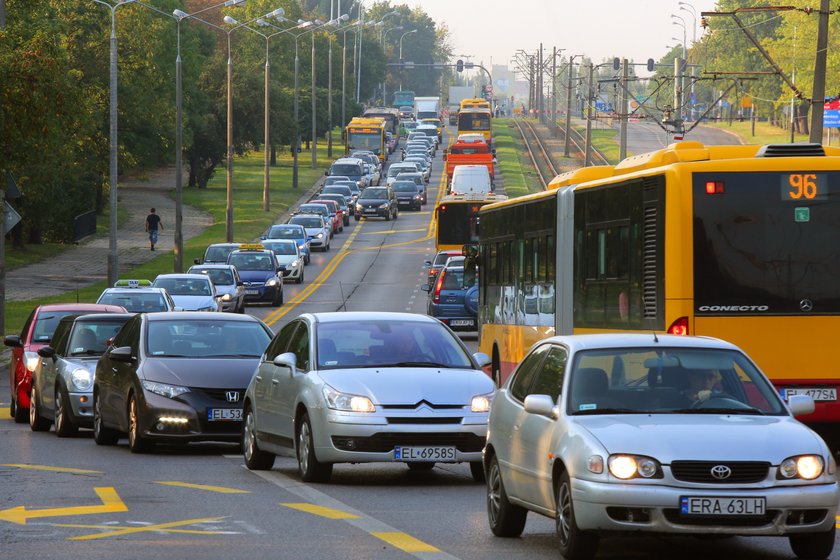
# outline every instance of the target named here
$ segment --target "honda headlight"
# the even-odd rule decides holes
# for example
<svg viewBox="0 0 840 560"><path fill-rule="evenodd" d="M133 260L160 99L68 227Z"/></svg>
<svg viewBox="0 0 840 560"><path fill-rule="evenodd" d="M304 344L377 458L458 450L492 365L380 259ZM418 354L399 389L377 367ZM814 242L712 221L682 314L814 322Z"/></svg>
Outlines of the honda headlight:
<svg viewBox="0 0 840 560"><path fill-rule="evenodd" d="M24 352L24 363L25 367L30 373L34 372L40 360L40 358L37 352Z"/></svg>
<svg viewBox="0 0 840 560"><path fill-rule="evenodd" d="M87 391L91 387L93 379L93 374L88 370L84 368L77 368L72 371L70 378L73 386L79 391Z"/></svg>
<svg viewBox="0 0 840 560"><path fill-rule="evenodd" d="M608 464L610 474L622 480L629 480L635 478L662 478L662 472L659 463L654 459L646 456L624 455L613 455L609 457Z"/></svg>
<svg viewBox="0 0 840 560"><path fill-rule="evenodd" d="M191 390L186 387L144 380L142 383L144 389L161 396L172 398L174 398Z"/></svg>
<svg viewBox="0 0 840 560"><path fill-rule="evenodd" d="M485 413L489 412L493 399L495 393L489 393L487 394L474 396L471 401L471 412L478 413Z"/></svg>
<svg viewBox="0 0 840 560"><path fill-rule="evenodd" d="M782 479L787 479L800 478L806 480L814 480L822 474L824 469L824 462L821 456L815 455L802 455L786 458L780 465L777 478Z"/></svg>
<svg viewBox="0 0 840 560"><path fill-rule="evenodd" d="M372 402L368 397L342 393L327 385L323 385L323 392L328 407L332 409L344 411L370 413L376 410Z"/></svg>

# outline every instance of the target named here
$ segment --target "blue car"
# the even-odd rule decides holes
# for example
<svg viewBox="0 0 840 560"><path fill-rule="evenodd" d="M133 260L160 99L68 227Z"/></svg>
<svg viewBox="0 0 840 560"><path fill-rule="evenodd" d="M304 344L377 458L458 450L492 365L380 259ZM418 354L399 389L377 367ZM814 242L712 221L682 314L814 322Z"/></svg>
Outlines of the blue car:
<svg viewBox="0 0 840 560"><path fill-rule="evenodd" d="M268 302L275 306L283 305L283 272L278 266L274 252L259 245L242 245L240 249L230 253L227 263L236 267L245 288L245 301L251 303Z"/></svg>
<svg viewBox="0 0 840 560"><path fill-rule="evenodd" d="M301 253L304 258L304 264L310 264L311 248L304 226L297 224L275 224L270 227L261 238L263 240L286 239L291 239L297 241Z"/></svg>
<svg viewBox="0 0 840 560"><path fill-rule="evenodd" d="M425 284L420 288L429 293L427 308L427 314L438 319L449 326L453 330L475 331L477 327L477 312L478 296L477 283L470 287L463 287L463 266L444 267L438 274L432 286Z"/></svg>

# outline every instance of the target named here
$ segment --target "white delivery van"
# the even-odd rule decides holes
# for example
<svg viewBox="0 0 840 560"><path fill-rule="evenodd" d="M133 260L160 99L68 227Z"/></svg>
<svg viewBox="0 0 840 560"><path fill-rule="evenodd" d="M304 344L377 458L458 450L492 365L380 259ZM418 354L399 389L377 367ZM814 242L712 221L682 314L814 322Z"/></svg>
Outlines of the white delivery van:
<svg viewBox="0 0 840 560"><path fill-rule="evenodd" d="M449 187L450 194L487 194L493 192L489 171L486 165L458 165L453 171L453 175Z"/></svg>

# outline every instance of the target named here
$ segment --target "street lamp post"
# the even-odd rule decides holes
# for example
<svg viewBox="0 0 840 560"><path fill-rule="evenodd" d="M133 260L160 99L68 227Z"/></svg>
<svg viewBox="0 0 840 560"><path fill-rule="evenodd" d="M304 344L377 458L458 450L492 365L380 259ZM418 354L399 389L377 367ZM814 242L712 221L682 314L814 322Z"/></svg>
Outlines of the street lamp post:
<svg viewBox="0 0 840 560"><path fill-rule="evenodd" d="M358 51L358 77L356 86L356 98L357 104L360 100L361 75L362 69L362 54L363 40L362 42L363 35L362 31L364 26L363 18L364 12L362 11L357 35L359 44ZM383 15L381 19L373 25L380 26L384 25L384 22L388 17L395 16L399 17L399 12L395 10Z"/></svg>
<svg viewBox="0 0 840 560"><path fill-rule="evenodd" d="M571 126L572 96L574 64L573 62L575 58L582 55L571 55L569 61L567 99L567 104L565 126L564 153L564 157L570 157Z"/></svg>
<svg viewBox="0 0 840 560"><path fill-rule="evenodd" d="M685 11L692 15L693 21L693 25L692 27L693 33L692 44L696 43L697 14L694 6L690 2L679 1L678 3L680 11Z"/></svg>
<svg viewBox="0 0 840 560"><path fill-rule="evenodd" d="M681 26L683 30L682 53L682 58L680 63L675 66L675 70L679 69L675 76L674 109L679 120L683 120L683 102L682 98L684 86L684 66L686 62L687 54L687 25L684 18L675 14L671 14L672 24Z"/></svg>
<svg viewBox="0 0 840 560"><path fill-rule="evenodd" d="M399 41L399 62L402 63L403 59L402 48L403 44L403 40L406 36L410 34L417 33L418 29L414 29L406 32L401 35ZM400 79L400 90L402 90L402 82ZM402 70L401 68L400 73L402 77Z"/></svg>
<svg viewBox="0 0 840 560"><path fill-rule="evenodd" d="M388 32L395 31L399 31L405 28L402 26L397 26L387 29L383 29L380 33L380 43L384 54L384 41L387 40L387 36ZM382 106L386 106L386 92L387 70L383 78L382 86L381 90L382 94Z"/></svg>

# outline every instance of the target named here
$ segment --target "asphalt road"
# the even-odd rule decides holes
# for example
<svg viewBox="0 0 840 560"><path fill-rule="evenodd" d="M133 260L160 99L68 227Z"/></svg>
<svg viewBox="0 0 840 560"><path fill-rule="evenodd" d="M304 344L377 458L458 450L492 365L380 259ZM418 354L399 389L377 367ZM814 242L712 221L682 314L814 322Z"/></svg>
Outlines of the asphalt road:
<svg viewBox="0 0 840 560"><path fill-rule="evenodd" d="M639 154L661 149L674 142L672 136L667 134L655 123L647 122L630 122L628 126L628 151L633 154ZM722 145L741 144L737 136L725 130L703 126L698 126L684 136L686 141L697 141L707 144L717 144Z"/></svg>
<svg viewBox="0 0 840 560"><path fill-rule="evenodd" d="M493 538L486 521L484 486L473 482L467 466L442 464L430 472L411 472L403 464L338 465L330 484L303 484L298 480L295 460L279 457L273 470L258 474L246 470L237 445L194 444L184 447L161 447L152 455L131 455L124 440L116 447L97 447L86 429L74 438L58 439L53 432L32 433L27 425L14 424L5 412L0 419L0 557L12 559L112 558L117 559L287 559L407 559L523 559L558 556L553 521L531 513L522 539ZM250 312L269 321L275 330L301 312L347 309L424 312L426 294L418 289L425 275L421 264L435 252L430 227L432 200L421 212L402 212L397 221L351 221L351 227L334 238L331 252L314 254L303 286L287 285L286 304L280 308L249 308ZM734 538L726 539L653 537L633 538L623 536L603 541L598 559L653 558L775 560L793 557L785 539ZM438 187L442 161L437 156L431 194Z"/></svg>

